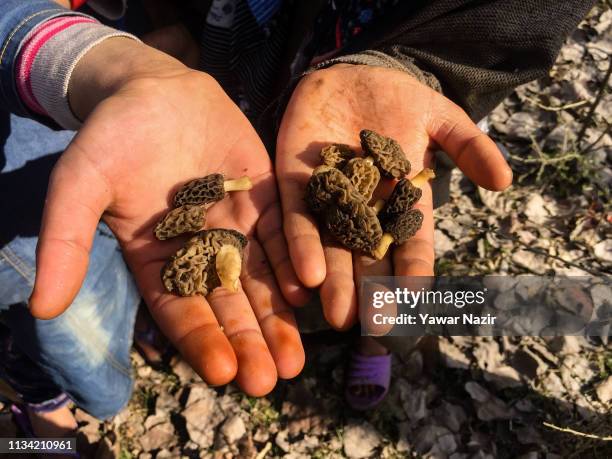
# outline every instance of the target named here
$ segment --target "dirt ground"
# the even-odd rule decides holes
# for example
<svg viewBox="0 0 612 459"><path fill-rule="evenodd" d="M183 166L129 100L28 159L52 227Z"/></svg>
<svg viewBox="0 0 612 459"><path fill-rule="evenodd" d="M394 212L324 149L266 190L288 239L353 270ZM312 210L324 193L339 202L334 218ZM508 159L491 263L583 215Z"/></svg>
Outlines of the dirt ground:
<svg viewBox="0 0 612 459"><path fill-rule="evenodd" d="M329 332L305 337L308 360L303 374L294 380L281 382L269 396L259 399L247 397L232 386L209 388L178 357L158 371L150 367L134 351L135 391L129 406L111 421L101 423L76 409L80 427L78 440L85 457L106 458L303 458L427 457L432 458L509 458L612 457L612 349L606 339L571 337L554 338L462 338L429 340L411 354L394 356L392 390L379 408L364 415L350 410L342 400L344 364L350 338ZM515 185L500 195L476 188L457 171L453 173L451 202L436 210L437 274L462 275L495 273L522 274L612 275L612 216L610 212L612 100L609 75L612 62L612 10L609 2L601 1L567 41L549 77L520 87L489 116L490 133L508 154L515 173ZM593 301L612 307L612 289L608 281ZM1 428L11 430L7 414L0 415Z"/></svg>

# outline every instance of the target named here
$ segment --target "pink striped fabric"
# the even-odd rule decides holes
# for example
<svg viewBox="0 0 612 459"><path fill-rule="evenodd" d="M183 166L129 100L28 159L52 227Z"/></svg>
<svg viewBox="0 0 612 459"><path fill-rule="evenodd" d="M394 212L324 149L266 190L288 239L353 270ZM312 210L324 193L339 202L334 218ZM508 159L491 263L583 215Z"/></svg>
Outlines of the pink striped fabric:
<svg viewBox="0 0 612 459"><path fill-rule="evenodd" d="M16 83L18 92L22 100L29 109L35 112L43 115L47 115L46 111L37 101L33 93L31 82L31 69L37 55L46 42L59 33L76 24L87 23L98 23L93 19L84 17L72 16L64 16L52 19L42 24L34 30L24 44L17 61L16 70Z"/></svg>

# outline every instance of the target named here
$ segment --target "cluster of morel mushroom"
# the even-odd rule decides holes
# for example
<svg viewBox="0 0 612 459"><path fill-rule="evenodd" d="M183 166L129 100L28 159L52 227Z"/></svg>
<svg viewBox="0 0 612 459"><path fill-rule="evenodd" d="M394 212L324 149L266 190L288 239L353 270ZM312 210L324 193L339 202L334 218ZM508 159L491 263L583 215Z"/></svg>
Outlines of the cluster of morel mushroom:
<svg viewBox="0 0 612 459"><path fill-rule="evenodd" d="M252 189L251 180L247 177L227 181L222 174L212 174L205 177L193 180L184 185L176 194L173 201L174 207L155 227L154 232L157 239L164 240L185 234L195 234L183 248L179 249L162 269L162 281L167 291L182 296L189 296L199 294L205 296L220 286L236 292L242 267L243 251L247 243L247 237L235 230L219 228L203 230L206 219L207 210L211 205L225 197L227 192Z"/></svg>
<svg viewBox="0 0 612 459"><path fill-rule="evenodd" d="M322 149L321 154L322 165L315 168L307 186L305 199L310 209L319 216L323 224L340 243L351 250L359 250L380 259L384 257L392 243L401 244L414 235L422 225L423 215L419 210L413 208L422 195L421 186L434 176L432 169L424 169L411 181L404 178L410 171L411 166L399 144L394 140L370 130L363 130L359 133L364 156L358 156L348 145L332 144ZM388 201L379 200L371 204L374 192L382 177L389 179L399 179Z"/></svg>

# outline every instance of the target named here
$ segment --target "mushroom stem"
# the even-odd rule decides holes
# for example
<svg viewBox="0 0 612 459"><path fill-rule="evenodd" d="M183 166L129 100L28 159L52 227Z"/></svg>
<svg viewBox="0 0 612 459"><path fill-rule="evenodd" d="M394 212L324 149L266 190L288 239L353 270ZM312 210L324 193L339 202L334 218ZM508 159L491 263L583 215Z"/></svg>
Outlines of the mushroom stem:
<svg viewBox="0 0 612 459"><path fill-rule="evenodd" d="M233 191L237 191L250 190L253 186L250 177L244 176L237 179L225 180L224 183L224 190L227 192Z"/></svg>
<svg viewBox="0 0 612 459"><path fill-rule="evenodd" d="M336 169L332 167L324 164L319 166L318 166L313 170L312 175L315 175L320 173L324 173L330 170L334 169Z"/></svg>
<svg viewBox="0 0 612 459"><path fill-rule="evenodd" d="M372 253L377 260L381 260L386 254L390 246L394 241L393 236L389 233L384 233L378 245Z"/></svg>
<svg viewBox="0 0 612 459"><path fill-rule="evenodd" d="M429 168L425 168L411 180L411 182L414 186L419 188L421 187L431 179L435 178L435 174L433 170Z"/></svg>
<svg viewBox="0 0 612 459"><path fill-rule="evenodd" d="M373 204L372 208L375 210L376 214L380 213L380 212L383 208L385 204L385 202L383 199L379 199Z"/></svg>
<svg viewBox="0 0 612 459"><path fill-rule="evenodd" d="M374 163L374 158L371 156L368 156L364 157L364 162L369 165L373 165Z"/></svg>
<svg viewBox="0 0 612 459"><path fill-rule="evenodd" d="M221 247L216 255L215 266L222 287L234 292L238 292L238 282L241 271L242 263L241 255L239 249L233 245L227 244Z"/></svg>

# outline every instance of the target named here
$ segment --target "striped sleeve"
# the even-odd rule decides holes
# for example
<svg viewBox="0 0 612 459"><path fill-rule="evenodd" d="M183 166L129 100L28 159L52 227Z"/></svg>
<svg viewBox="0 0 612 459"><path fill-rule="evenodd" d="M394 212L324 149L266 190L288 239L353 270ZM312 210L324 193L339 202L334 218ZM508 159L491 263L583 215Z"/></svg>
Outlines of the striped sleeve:
<svg viewBox="0 0 612 459"><path fill-rule="evenodd" d="M137 39L131 35L102 25L92 18L84 16L60 16L43 23L28 36L20 51L15 69L15 76L17 91L23 103L31 112L48 117L65 129L78 129L82 122L73 113L68 102L68 89L71 75L78 62L87 51L108 38L121 36Z"/></svg>

